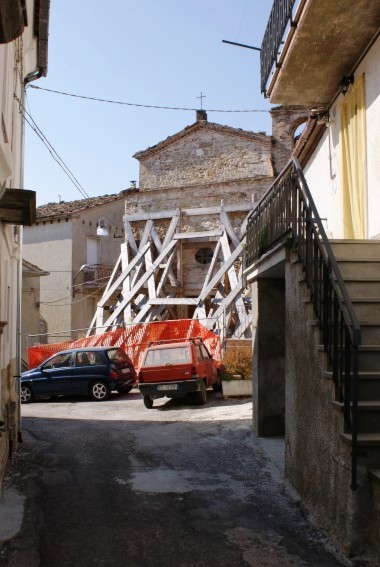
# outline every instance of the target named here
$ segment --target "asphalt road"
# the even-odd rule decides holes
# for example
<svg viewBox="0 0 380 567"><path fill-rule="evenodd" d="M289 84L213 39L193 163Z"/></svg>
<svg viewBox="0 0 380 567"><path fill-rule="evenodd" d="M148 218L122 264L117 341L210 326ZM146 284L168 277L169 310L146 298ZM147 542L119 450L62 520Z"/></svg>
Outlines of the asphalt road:
<svg viewBox="0 0 380 567"><path fill-rule="evenodd" d="M251 400L223 399L220 394L210 393L208 405L202 407L179 401L160 400L151 411L144 408L140 395L134 391L128 395L113 395L110 401L98 403L79 398L50 400L23 406L23 447L10 464L4 490L23 501L23 522L20 532L0 548L0 564L12 567L158 567L225 566L331 566L348 564L311 525L306 515L282 479L283 440L259 440L252 435Z"/></svg>

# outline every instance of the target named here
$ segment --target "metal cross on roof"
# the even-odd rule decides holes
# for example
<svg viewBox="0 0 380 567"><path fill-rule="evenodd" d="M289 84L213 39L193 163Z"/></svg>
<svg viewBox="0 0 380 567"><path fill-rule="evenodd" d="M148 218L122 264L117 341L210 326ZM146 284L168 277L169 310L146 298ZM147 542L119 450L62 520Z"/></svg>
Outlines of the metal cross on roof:
<svg viewBox="0 0 380 567"><path fill-rule="evenodd" d="M203 98L206 98L206 95L203 95L202 91L200 94L201 95L195 98L201 99L201 110L203 110Z"/></svg>

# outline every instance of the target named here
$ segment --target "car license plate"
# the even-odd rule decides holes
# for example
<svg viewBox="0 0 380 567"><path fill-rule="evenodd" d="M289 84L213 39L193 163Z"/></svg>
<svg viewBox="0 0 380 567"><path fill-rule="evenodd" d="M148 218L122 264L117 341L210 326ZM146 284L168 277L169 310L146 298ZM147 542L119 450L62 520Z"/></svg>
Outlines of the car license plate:
<svg viewBox="0 0 380 567"><path fill-rule="evenodd" d="M157 388L158 391L168 391L177 390L178 388L178 384L165 384L161 385L158 385Z"/></svg>

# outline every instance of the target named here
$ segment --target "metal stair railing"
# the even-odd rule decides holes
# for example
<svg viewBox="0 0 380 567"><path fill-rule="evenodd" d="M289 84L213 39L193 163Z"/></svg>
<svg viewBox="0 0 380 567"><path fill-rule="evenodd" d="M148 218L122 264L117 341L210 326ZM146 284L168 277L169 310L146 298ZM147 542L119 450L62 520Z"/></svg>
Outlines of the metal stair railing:
<svg viewBox="0 0 380 567"><path fill-rule="evenodd" d="M310 291L314 310L320 324L323 346L332 366L333 377L339 399L344 405L344 431L350 433L352 438L351 489L357 489L357 452L358 350L361 343L361 330L340 271L309 189L297 159L293 158L261 200L249 218L247 230L247 243L245 251L244 264L249 267L267 252L279 243L289 240L304 268L306 283Z"/></svg>

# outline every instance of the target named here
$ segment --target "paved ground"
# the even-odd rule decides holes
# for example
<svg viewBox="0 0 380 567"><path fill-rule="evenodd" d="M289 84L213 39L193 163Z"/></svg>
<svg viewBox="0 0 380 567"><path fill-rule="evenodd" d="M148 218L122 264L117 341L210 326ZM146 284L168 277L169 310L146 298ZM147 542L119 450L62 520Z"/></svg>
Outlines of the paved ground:
<svg viewBox="0 0 380 567"><path fill-rule="evenodd" d="M248 400L223 399L220 394L211 393L206 407L192 406L184 401L160 400L152 410L146 410L138 392L122 396L115 395L109 402L97 403L82 399L46 401L23 406L23 446L9 467L0 512L0 539L7 540L0 548L0 564L10 567L82 567L113 566L117 567L264 566L326 566L349 565L313 527L297 501L290 494L283 480L283 440L259 440L251 434L252 403Z"/></svg>

